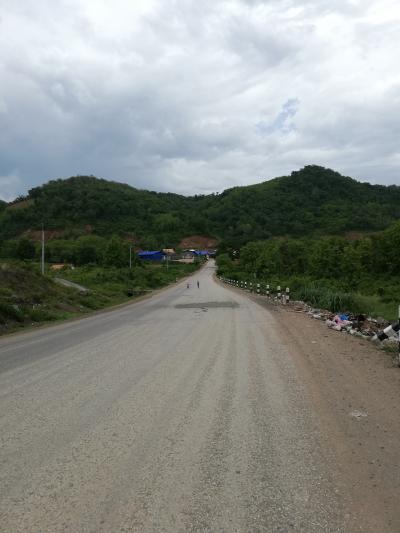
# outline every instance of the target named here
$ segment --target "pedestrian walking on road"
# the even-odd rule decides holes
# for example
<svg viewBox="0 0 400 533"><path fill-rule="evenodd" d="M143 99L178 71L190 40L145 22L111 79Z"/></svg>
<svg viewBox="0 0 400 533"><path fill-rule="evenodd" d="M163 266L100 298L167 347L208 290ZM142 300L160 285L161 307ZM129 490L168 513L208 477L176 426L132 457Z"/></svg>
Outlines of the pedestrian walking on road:
<svg viewBox="0 0 400 533"><path fill-rule="evenodd" d="M197 281L197 286L199 289L199 281Z"/></svg>

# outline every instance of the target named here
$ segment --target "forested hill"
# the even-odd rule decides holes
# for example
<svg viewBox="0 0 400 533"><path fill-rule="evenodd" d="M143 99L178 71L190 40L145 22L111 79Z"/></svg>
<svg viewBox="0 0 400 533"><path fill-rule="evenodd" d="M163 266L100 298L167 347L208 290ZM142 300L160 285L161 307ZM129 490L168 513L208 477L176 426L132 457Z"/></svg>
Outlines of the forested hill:
<svg viewBox="0 0 400 533"><path fill-rule="evenodd" d="M0 213L0 238L13 238L29 230L39 230L43 222L46 230L55 230L64 237L73 237L82 232L92 232L100 235L127 234L151 241L154 234L168 234L179 239L182 223L185 228L191 225L190 216L193 210L189 208L190 199L180 195L139 190L128 185L96 178L92 176L78 176L63 180L55 180L30 190L28 196L9 205L3 214Z"/></svg>
<svg viewBox="0 0 400 533"><path fill-rule="evenodd" d="M231 188L220 194L189 197L168 193L159 193L141 190L126 185L86 176L73 177L65 180L55 180L29 191L28 196L10 204L3 210L0 204L0 239L14 238L31 230L38 230L43 222L48 230L58 230L64 237L75 236L84 231L105 235L116 234L135 236L141 244L150 246L175 245L182 237L192 234L210 235L237 246L249 241L278 235L295 236L333 234L341 234L351 231L373 231L383 229L400 218L400 187L373 185L356 181L331 170L316 166L308 166L299 171L256 185Z"/></svg>
<svg viewBox="0 0 400 533"><path fill-rule="evenodd" d="M214 231L230 240L239 238L243 242L267 238L271 236L297 236L335 234L341 234L351 231L373 231L383 229L400 218L400 186L384 186L361 183L331 170L316 166L307 166L301 170L293 172L290 176L281 177L255 185L230 189L219 195L217 203L210 206L209 211Z"/></svg>

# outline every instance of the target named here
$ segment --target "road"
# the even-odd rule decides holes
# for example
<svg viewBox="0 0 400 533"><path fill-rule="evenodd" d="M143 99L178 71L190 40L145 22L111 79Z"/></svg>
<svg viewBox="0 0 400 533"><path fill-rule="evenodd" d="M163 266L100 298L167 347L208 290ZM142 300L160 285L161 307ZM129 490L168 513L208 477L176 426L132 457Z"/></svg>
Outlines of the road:
<svg viewBox="0 0 400 533"><path fill-rule="evenodd" d="M383 453L384 443L368 421L347 415L350 407L341 408L353 391L343 392L347 384L324 385L322 369L319 377L308 370L315 356L297 340L284 338L289 316L261 306L245 294L221 285L214 277L213 262L189 279L189 289L183 281L146 300L80 320L0 339L0 532L312 532L400 531L398 447ZM392 424L384 438L396 446L397 413L389 419L381 409L380 424ZM380 453L380 464L367 465L369 454ZM359 446L359 438L370 439L371 446ZM395 370L387 369L388 381ZM370 471L376 474L372 485Z"/></svg>

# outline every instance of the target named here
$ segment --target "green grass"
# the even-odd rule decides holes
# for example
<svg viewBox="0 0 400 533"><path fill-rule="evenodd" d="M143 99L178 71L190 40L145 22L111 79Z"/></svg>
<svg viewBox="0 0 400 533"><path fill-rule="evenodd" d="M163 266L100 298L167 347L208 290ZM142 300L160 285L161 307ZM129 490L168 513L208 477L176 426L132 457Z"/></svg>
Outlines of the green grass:
<svg viewBox="0 0 400 533"><path fill-rule="evenodd" d="M389 321L396 321L398 317L398 307L400 303L400 281L392 278L387 279L382 277L378 279L366 278L357 282L357 291L348 290L350 285L340 280L329 279L317 280L304 276L294 276L286 278L272 277L272 279L256 279L238 267L228 270L219 270L218 274L235 280L259 283L265 287L267 282L273 290L278 286L290 288L291 299L303 301L314 307L330 310L335 313L339 312L360 313L367 314L373 317L382 317Z"/></svg>
<svg viewBox="0 0 400 533"><path fill-rule="evenodd" d="M95 266L90 266L80 267L73 270L68 270L56 275L77 283L91 290L91 294L100 294L107 298L126 298L130 289L146 291L162 287L174 281L195 271L200 266L197 264L183 264L169 265L168 270L165 264L140 264L134 266L131 270L128 268L107 268Z"/></svg>
<svg viewBox="0 0 400 533"><path fill-rule="evenodd" d="M96 266L87 266L69 270L41 275L38 264L14 261L0 262L0 334L26 327L78 316L132 299L132 289L139 292L162 287L195 271L200 265L170 265L167 270L166 265L148 264L135 265L133 269L104 268ZM54 282L55 277L63 278L77 283L90 290L84 294L75 289L65 287Z"/></svg>
<svg viewBox="0 0 400 533"><path fill-rule="evenodd" d="M320 307L335 312L348 312L356 314L362 313L377 317L378 316L391 320L395 320L397 315L397 307L396 302L390 301L385 301L377 295L367 295L354 292L345 292L332 289L328 287L307 285L294 292L294 295L297 299L302 300L316 307Z"/></svg>

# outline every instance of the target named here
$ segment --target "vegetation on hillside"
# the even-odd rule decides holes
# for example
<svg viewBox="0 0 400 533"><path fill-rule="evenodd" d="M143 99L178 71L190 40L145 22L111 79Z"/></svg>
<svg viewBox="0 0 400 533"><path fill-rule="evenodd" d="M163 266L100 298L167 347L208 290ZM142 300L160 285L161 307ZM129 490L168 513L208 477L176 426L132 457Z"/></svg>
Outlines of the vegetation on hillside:
<svg viewBox="0 0 400 533"><path fill-rule="evenodd" d="M230 246L239 246L248 242L276 236L301 237L305 236L338 235L351 231L369 232L383 229L400 218L400 187L393 186L389 187L360 183L331 170L316 166L309 166L286 177L277 178L267 182L247 187L238 187L224 192L218 199L218 207L209 210L212 226Z"/></svg>
<svg viewBox="0 0 400 533"><path fill-rule="evenodd" d="M239 280L256 280L276 286L277 284L289 286L295 297L305 300L314 305L338 311L366 312L392 319L397 318L397 307L400 301L400 222L381 232L352 241L339 237L304 238L300 239L279 238L249 243L240 250L240 258L234 259L235 255L221 254L218 258L219 273L226 277Z"/></svg>
<svg viewBox="0 0 400 533"><path fill-rule="evenodd" d="M39 265L33 262L14 262L0 263L0 334L24 327L77 316L131 299L140 292L161 287L191 273L198 268L199 264L177 264L171 265L159 264L137 264L132 269L112 266L98 266L88 265L71 270L67 269L42 276L39 272ZM67 288L54 281L57 276L79 284L88 289L86 293L73 288Z"/></svg>
<svg viewBox="0 0 400 533"><path fill-rule="evenodd" d="M56 180L30 190L27 198L21 198L9 206L0 216L0 239L7 240L17 237L29 230L40 230L43 224L47 231L58 230L65 239L73 239L88 233L93 233L100 236L109 236L113 234L130 237L136 242L139 237L142 247L155 248L161 246L170 246L189 233L204 233L204 225L195 208L196 198L189 199L175 194L144 191L126 185L86 176L79 176L64 180Z"/></svg>
<svg viewBox="0 0 400 533"><path fill-rule="evenodd" d="M400 243L400 187L374 185L359 182L320 166L307 166L301 170L260 184L229 189L220 194L186 197L176 194L151 192L89 176L78 176L63 180L55 180L31 190L28 195L8 204L0 203L0 256L5 262L18 261L37 262L41 256L40 241L42 223L46 231L46 262L74 264L78 269L65 274L74 280L97 288L100 300L96 305L106 305L109 298L120 298L128 282L139 283L150 288L167 280L157 280L162 270L157 271L156 265L144 267L138 264L133 253L134 270L127 274L130 247L154 249L175 247L189 235L197 235L201 239L213 237L219 241L219 268L221 273L237 279L253 278L272 283L289 284L295 294L317 305L326 305L332 309L369 311L393 318L399 301ZM233 259L233 251L240 252L240 259ZM0 298L2 304L6 295L2 292Z"/></svg>
<svg viewBox="0 0 400 533"><path fill-rule="evenodd" d="M64 180L56 180L31 190L26 198L20 198L0 212L0 241L18 239L40 229L43 223L47 231L54 230L61 237L68 240L89 234L105 237L116 235L131 240L143 249L175 246L185 236L193 234L215 236L227 247L239 247L251 241L278 236L298 237L302 236L339 235L349 231L371 232L384 229L400 218L400 187L372 185L359 182L322 167L308 166L300 171L256 185L232 188L220 194L186 197L175 194L150 192L89 176L79 176Z"/></svg>

